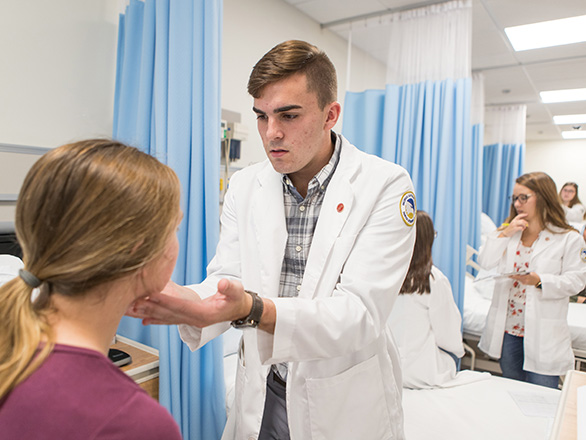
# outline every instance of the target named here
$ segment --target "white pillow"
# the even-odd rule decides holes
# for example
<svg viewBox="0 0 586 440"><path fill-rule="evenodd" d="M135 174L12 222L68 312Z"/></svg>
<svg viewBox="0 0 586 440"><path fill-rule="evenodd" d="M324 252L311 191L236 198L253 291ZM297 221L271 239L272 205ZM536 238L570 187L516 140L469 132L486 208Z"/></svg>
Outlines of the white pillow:
<svg viewBox="0 0 586 440"><path fill-rule="evenodd" d="M0 285L1 285L9 281L18 276L18 270L24 267L24 265L21 259L15 256L6 254L2 254L0 257Z"/></svg>

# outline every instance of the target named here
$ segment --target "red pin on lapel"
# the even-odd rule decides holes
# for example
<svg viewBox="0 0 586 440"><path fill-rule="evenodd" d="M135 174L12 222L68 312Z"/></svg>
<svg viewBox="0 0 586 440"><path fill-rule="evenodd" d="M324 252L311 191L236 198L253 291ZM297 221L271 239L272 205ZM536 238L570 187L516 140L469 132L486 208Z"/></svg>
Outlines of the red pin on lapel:
<svg viewBox="0 0 586 440"><path fill-rule="evenodd" d="M341 202L339 205L338 203L336 210L337 208L337 212L342 212L344 208L344 206Z"/></svg>

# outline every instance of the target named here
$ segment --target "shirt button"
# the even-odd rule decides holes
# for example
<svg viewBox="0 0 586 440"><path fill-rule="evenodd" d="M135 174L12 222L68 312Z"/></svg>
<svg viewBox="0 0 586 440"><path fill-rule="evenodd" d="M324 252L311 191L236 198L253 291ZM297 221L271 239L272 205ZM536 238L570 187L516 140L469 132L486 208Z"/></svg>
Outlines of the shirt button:
<svg viewBox="0 0 586 440"><path fill-rule="evenodd" d="M299 208L299 210L303 212L304 210L305 212L305 206L303 205L302 204Z"/></svg>
<svg viewBox="0 0 586 440"><path fill-rule="evenodd" d="M295 246L297 247L295 248L297 252L300 252L302 249L302 247L298 245L299 246Z"/></svg>
<svg viewBox="0 0 586 440"><path fill-rule="evenodd" d="M300 291L301 289L301 285L297 285L296 288L297 291Z"/></svg>

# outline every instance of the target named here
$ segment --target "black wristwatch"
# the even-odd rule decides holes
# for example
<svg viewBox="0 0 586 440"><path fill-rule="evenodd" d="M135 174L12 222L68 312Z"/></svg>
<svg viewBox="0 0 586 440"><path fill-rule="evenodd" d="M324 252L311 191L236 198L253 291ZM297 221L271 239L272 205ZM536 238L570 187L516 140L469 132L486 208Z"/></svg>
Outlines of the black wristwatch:
<svg viewBox="0 0 586 440"><path fill-rule="evenodd" d="M245 292L251 295L253 301L251 310L248 316L244 318L236 320L231 322L231 325L235 328L256 328L260 322L262 316L264 305L262 300L257 293L245 290Z"/></svg>

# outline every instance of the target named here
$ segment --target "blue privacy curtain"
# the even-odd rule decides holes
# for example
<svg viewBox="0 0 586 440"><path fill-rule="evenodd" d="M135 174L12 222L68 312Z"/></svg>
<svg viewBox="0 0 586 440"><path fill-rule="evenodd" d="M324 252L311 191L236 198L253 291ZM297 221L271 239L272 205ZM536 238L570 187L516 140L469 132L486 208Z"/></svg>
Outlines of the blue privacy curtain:
<svg viewBox="0 0 586 440"><path fill-rule="evenodd" d="M181 180L183 220L178 234L181 245L173 280L181 285L200 282L205 276L205 268L215 252L219 233L220 107L220 64L222 9L222 0L131 0L124 14L120 15L113 138L139 147L173 168ZM211 342L193 354L182 342L175 326L157 326L143 327L139 320L125 317L119 328L120 334L158 348L160 356L160 402L168 408L180 426L184 438L190 440L220 439L226 419L221 339Z"/></svg>
<svg viewBox="0 0 586 440"><path fill-rule="evenodd" d="M466 245L472 235L479 235L476 225L479 221L478 196L479 151L473 149L471 118L470 28L471 16L471 5L469 1L456 1L391 15L389 22L391 47L387 64L388 78L386 89L346 93L343 126L343 134L359 148L405 167L411 176L415 187L418 208L427 211L431 216L438 234L434 247L434 262L450 280L458 308L463 309Z"/></svg>
<svg viewBox="0 0 586 440"><path fill-rule="evenodd" d="M484 142L483 179L483 193L482 202L483 210L492 220L498 226L508 217L511 203L509 197L512 193L516 178L523 174L525 154L526 105L517 106L491 107L486 108L485 117L486 129Z"/></svg>

